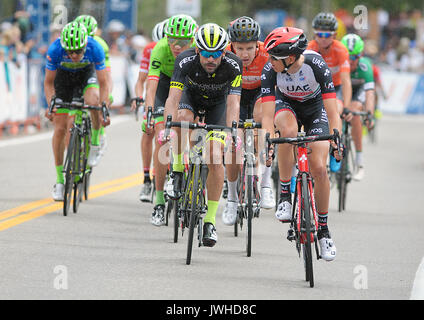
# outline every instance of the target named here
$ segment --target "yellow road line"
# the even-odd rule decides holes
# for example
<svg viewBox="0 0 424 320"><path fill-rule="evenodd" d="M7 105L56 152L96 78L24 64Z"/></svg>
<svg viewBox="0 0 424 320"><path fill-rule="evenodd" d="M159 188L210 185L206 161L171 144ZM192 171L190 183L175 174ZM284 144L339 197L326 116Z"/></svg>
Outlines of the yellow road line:
<svg viewBox="0 0 424 320"><path fill-rule="evenodd" d="M0 213L0 218L4 220L9 213L9 217L13 215L17 215L19 216L0 222L0 231L4 230L22 223L45 215L63 208L63 202L54 202L50 199L45 199L37 201L12 209ZM114 182L112 187L95 192L90 192L89 199L95 198L116 192L130 188L139 185L141 185L140 174L136 174L125 178L115 180L89 188L95 190L105 186ZM18 215L20 213L37 208L41 205L50 203L51 201L53 203L45 207L34 210L24 214ZM116 181L126 182L116 185Z"/></svg>
<svg viewBox="0 0 424 320"><path fill-rule="evenodd" d="M51 198L47 198L45 199L39 200L22 205L18 207L6 210L0 213L0 220L4 220L22 213L50 204L55 203L55 201ZM130 181L134 179L140 179L141 182L143 177L141 173L137 173L126 177L113 180L100 184L90 187L90 192L108 187Z"/></svg>

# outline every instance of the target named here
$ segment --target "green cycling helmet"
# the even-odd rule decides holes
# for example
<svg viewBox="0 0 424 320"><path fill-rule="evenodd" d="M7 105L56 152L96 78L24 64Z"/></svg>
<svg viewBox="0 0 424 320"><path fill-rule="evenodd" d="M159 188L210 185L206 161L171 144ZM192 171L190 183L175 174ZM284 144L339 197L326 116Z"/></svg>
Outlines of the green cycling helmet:
<svg viewBox="0 0 424 320"><path fill-rule="evenodd" d="M361 54L364 49L364 43L360 36L351 33L344 36L341 40L342 44L348 49L349 55L357 55Z"/></svg>
<svg viewBox="0 0 424 320"><path fill-rule="evenodd" d="M97 21L93 16L87 15L80 15L73 21L83 24L86 28L89 36L94 36L97 30L98 24L97 25Z"/></svg>
<svg viewBox="0 0 424 320"><path fill-rule="evenodd" d="M195 20L190 16L182 14L178 14L180 15L175 15L169 18L168 23L165 30L165 34L169 37L180 38L193 38L197 29L197 24Z"/></svg>
<svg viewBox="0 0 424 320"><path fill-rule="evenodd" d="M83 49L86 47L88 39L88 33L86 27L82 24L78 22L72 21L74 22L69 23L64 27L62 31L60 40L62 48L70 51Z"/></svg>

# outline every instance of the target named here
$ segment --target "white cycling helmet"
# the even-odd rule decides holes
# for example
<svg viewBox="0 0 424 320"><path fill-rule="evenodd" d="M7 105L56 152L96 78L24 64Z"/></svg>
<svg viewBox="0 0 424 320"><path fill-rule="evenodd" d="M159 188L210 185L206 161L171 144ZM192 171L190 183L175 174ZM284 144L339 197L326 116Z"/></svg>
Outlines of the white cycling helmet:
<svg viewBox="0 0 424 320"><path fill-rule="evenodd" d="M155 42L157 42L162 39L165 35L165 31L168 20L169 19L166 19L160 22L155 25L152 31L152 40Z"/></svg>
<svg viewBox="0 0 424 320"><path fill-rule="evenodd" d="M214 23L208 23L201 26L195 35L195 41L196 45L200 50L204 50L214 52L212 51L224 50L228 46L229 42L229 38L227 33L225 29Z"/></svg>

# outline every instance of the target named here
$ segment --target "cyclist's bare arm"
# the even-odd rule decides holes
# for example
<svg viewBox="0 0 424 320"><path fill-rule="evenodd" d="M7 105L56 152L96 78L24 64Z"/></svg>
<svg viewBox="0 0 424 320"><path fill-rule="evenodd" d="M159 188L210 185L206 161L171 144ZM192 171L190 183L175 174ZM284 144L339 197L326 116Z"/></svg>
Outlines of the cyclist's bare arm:
<svg viewBox="0 0 424 320"><path fill-rule="evenodd" d="M144 92L144 84L147 78L147 73L145 72L139 72L138 80L137 81L135 87L135 93L137 97L142 97ZM136 108L136 102L135 99L132 103L131 107L131 111L134 111Z"/></svg>
<svg viewBox="0 0 424 320"><path fill-rule="evenodd" d="M335 98L328 98L330 99L325 99L323 100L325 109L328 117L329 123L329 132L334 132L334 129L337 129L339 133L340 131L341 133L342 126L342 122L339 114L337 108L337 103ZM337 160L341 160L342 158L341 154L336 153L335 156ZM337 145L336 147L334 140L331 143L336 149Z"/></svg>
<svg viewBox="0 0 424 320"><path fill-rule="evenodd" d="M369 90L365 91L366 98L365 103L365 111L369 112L372 114L374 114L375 104L375 90Z"/></svg>
<svg viewBox="0 0 424 320"><path fill-rule="evenodd" d="M350 106L352 97L352 88L350 72L340 72L340 76L342 88L342 92L344 108Z"/></svg>
<svg viewBox="0 0 424 320"><path fill-rule="evenodd" d="M175 87L171 87L169 91L169 94L165 104L164 119L167 119L167 116L171 114L173 121L177 121L178 105L181 98L182 94L183 91L180 89Z"/></svg>
<svg viewBox="0 0 424 320"><path fill-rule="evenodd" d="M110 92L109 88L108 73L106 69L102 69L104 70L96 70L97 77L99 84L100 90L99 88L100 94L100 104L103 102L107 102L108 105L109 103L109 92Z"/></svg>
<svg viewBox="0 0 424 320"><path fill-rule="evenodd" d="M262 128L266 130L267 133L270 133L270 137L273 138L274 136L274 121L275 105L275 101L269 101L265 102L262 102Z"/></svg>
<svg viewBox="0 0 424 320"><path fill-rule="evenodd" d="M159 79L148 79L147 82L146 94L145 105L148 106L154 106L154 102L156 93L158 87Z"/></svg>
<svg viewBox="0 0 424 320"><path fill-rule="evenodd" d="M226 122L228 127L231 127L232 123L232 121L234 121L238 122L239 118L240 106L240 95L230 94L227 97L227 107Z"/></svg>
<svg viewBox="0 0 424 320"><path fill-rule="evenodd" d="M45 97L48 104L50 104L52 98L55 94L54 82L56 75L56 71L54 71L46 69L46 71L44 83L44 87ZM48 115L48 109L46 109L46 113L45 116L50 120L52 120L53 115Z"/></svg>

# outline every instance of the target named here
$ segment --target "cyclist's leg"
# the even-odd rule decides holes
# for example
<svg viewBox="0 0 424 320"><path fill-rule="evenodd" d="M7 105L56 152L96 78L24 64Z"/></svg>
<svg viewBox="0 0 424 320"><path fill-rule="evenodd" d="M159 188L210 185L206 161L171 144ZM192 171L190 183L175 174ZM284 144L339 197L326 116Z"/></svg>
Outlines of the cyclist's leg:
<svg viewBox="0 0 424 320"><path fill-rule="evenodd" d="M153 155L153 159L155 171L155 177L154 175L156 191L155 205L153 214L152 219L152 223L156 225L161 225L165 224L165 220L164 211L165 207L164 188L165 179L168 167L169 159L159 159L159 155L161 147L158 140L158 136L160 131L164 129L163 119L161 123L155 124L155 149ZM154 111L164 106L166 101L168 97L170 82L170 78L162 74L161 74L156 92L154 104Z"/></svg>
<svg viewBox="0 0 424 320"><path fill-rule="evenodd" d="M278 153L277 155L281 188L281 192L279 198L279 203L275 216L281 221L287 221L291 219L291 202L290 183L292 171L294 163L293 147L289 144L280 144L278 147ZM298 125L296 113L294 111L290 106L279 100L276 105L276 112L274 122L276 128L280 133L280 137L297 137Z"/></svg>
<svg viewBox="0 0 424 320"><path fill-rule="evenodd" d="M226 136L224 133L221 137L214 138L209 140L206 146L206 159L208 166L207 188L208 202L208 210L204 220L205 224L210 223L215 226L216 215L224 181L224 168L222 162ZM205 121L207 124L226 125L226 96L224 100L211 108L207 114ZM237 163L235 165L227 167L227 177L230 179L237 175L238 171L234 173L237 167Z"/></svg>
<svg viewBox="0 0 424 320"><path fill-rule="evenodd" d="M54 130L52 140L52 146L56 172L56 184L54 185L53 196L54 200L63 200L64 180L63 170L64 158L64 153L69 141L70 136L69 132L73 122L73 117L68 117L69 110L65 109L59 109L53 117L53 122ZM56 96L66 102L70 102L72 99L72 85L69 80L70 76L68 72L58 69L54 84Z"/></svg>
<svg viewBox="0 0 424 320"><path fill-rule="evenodd" d="M364 172L362 159L363 145L362 143L363 133L361 117L359 116L354 116L351 122L352 128L351 132L355 147L356 151L356 164L359 172L355 172L353 178L360 181L363 177ZM365 100L365 92L362 87L353 94L350 110L355 111L363 111Z"/></svg>
<svg viewBox="0 0 424 320"><path fill-rule="evenodd" d="M318 218L318 237L321 249L321 255L325 261L332 261L336 255L336 248L330 234L327 223L328 215L330 191L330 183L326 168L329 146L329 141L320 141L309 144L311 151L308 156L310 172L314 180L314 194L316 207ZM324 107L320 110L318 109L314 114L310 114L307 120L303 122L305 126L305 130L308 135L318 134L321 135L329 134L328 119ZM320 119L320 122L314 123L314 119Z"/></svg>
<svg viewBox="0 0 424 320"><path fill-rule="evenodd" d="M141 145L141 150L142 162L144 174L144 182L150 182L150 169L152 160L153 146L153 139L155 135L155 131L151 134L147 134L144 129L142 129L143 133L142 132ZM142 127L146 126L146 123L147 119L144 119L143 124L142 122Z"/></svg>

